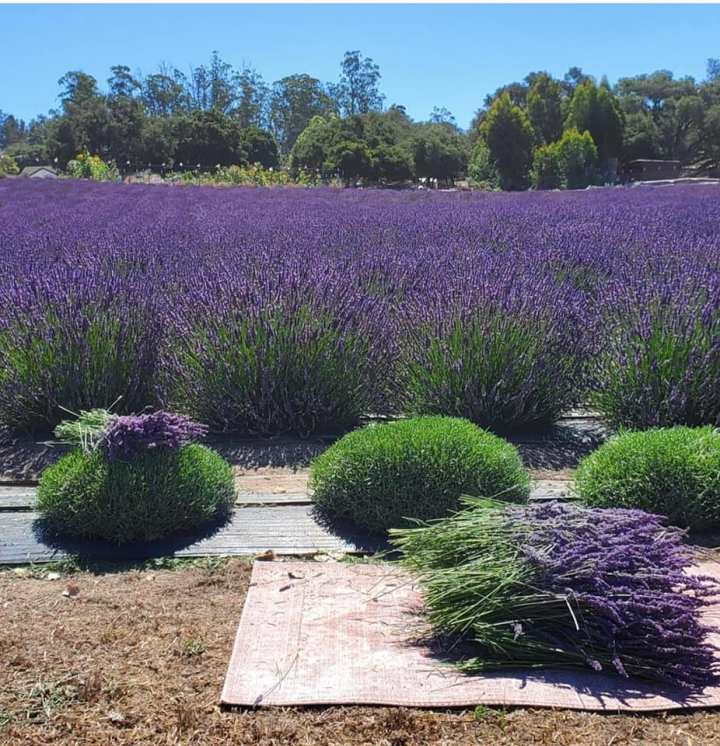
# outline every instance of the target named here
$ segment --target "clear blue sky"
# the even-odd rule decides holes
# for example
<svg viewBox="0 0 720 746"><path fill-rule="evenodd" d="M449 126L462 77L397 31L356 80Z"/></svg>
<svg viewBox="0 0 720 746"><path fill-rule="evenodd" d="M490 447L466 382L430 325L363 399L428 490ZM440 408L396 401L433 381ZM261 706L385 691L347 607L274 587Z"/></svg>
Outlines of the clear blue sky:
<svg viewBox="0 0 720 746"><path fill-rule="evenodd" d="M81 69L95 76L104 86L111 64L128 64L134 71L151 72L164 60L186 71L189 65L206 62L215 48L232 65L252 64L269 83L288 74L306 72L324 81L335 80L344 51L358 49L379 63L386 103L403 103L414 119L426 118L434 105L447 107L465 128L486 94L506 82L522 79L529 71L544 69L560 77L573 64L598 77L606 74L613 84L619 77L663 68L702 79L707 57L720 57L720 6L704 5L488 5L144 5L0 6L0 109L27 120L57 105L58 79L68 70Z"/></svg>

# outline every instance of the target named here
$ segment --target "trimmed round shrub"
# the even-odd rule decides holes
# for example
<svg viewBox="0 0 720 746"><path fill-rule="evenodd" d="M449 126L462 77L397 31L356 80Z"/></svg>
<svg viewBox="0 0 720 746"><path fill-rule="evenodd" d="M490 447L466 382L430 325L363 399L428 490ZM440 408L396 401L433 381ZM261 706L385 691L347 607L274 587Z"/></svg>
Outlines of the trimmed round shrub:
<svg viewBox="0 0 720 746"><path fill-rule="evenodd" d="M515 448L505 440L483 430L466 420L447 417L427 416L384 424L371 425L348 434L334 444L314 461L311 468L311 486L315 503L323 509L376 532L407 525L408 519L429 520L442 517L458 508L460 495L493 496L512 502L527 499L529 488L529 477Z"/></svg>
<svg viewBox="0 0 720 746"><path fill-rule="evenodd" d="M667 516L671 524L696 529L707 529L720 525L720 432L708 426L696 428L678 426L671 428L661 428L638 432L626 432L616 436L581 461L576 474L576 491L587 504L595 507L636 508Z"/></svg>
<svg viewBox="0 0 720 746"><path fill-rule="evenodd" d="M118 543L154 540L170 534L187 532L211 520L227 516L232 508L235 496L231 466L219 455L204 445L191 444L178 449L159 449L141 452L125 460L107 460L99 450L87 454L79 450L72 451L42 473L38 491L38 506L50 531L59 535L100 538Z"/></svg>

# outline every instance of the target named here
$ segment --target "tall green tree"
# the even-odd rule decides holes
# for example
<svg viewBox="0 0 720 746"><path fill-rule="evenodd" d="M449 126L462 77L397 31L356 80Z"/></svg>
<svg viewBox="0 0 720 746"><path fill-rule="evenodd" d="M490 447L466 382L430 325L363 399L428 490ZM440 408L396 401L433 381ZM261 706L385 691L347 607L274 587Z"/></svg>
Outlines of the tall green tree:
<svg viewBox="0 0 720 746"><path fill-rule="evenodd" d="M52 154L63 166L80 152L85 151L105 157L109 157L110 145L110 130L111 116L106 97L99 91L96 78L81 71L71 71L64 75L58 82L61 88L62 114L57 122Z"/></svg>
<svg viewBox="0 0 720 746"><path fill-rule="evenodd" d="M247 163L252 165L258 163L265 168L275 168L278 164L278 151L277 144L272 136L270 132L261 129L255 126L240 129L239 138L239 151L242 155L242 159Z"/></svg>
<svg viewBox="0 0 720 746"><path fill-rule="evenodd" d="M532 158L534 135L527 113L517 105L513 104L509 94L503 93L491 106L481 125L481 135L488 148L492 161L497 172L501 187L505 190L521 190L527 188Z"/></svg>
<svg viewBox="0 0 720 746"><path fill-rule="evenodd" d="M579 132L589 131L597 148L600 160L604 162L620 156L623 142L624 116L617 99L606 84L597 85L591 80L587 80L576 87L569 103L566 124L567 128L576 128Z"/></svg>
<svg viewBox="0 0 720 746"><path fill-rule="evenodd" d="M384 98L378 87L381 76L379 67L371 58L365 57L357 50L345 52L341 67L341 74L339 83L331 87L331 92L336 101L341 113L347 116L352 116L382 109Z"/></svg>
<svg viewBox="0 0 720 746"><path fill-rule="evenodd" d="M159 72L146 76L142 82L142 89L141 98L148 116L160 116L164 117L176 115L188 111L190 107L190 101L186 86L186 79L183 73L163 67Z"/></svg>
<svg viewBox="0 0 720 746"><path fill-rule="evenodd" d="M468 147L463 135L444 124L429 123L416 126L411 142L414 164L414 171L418 177L433 178L445 182L452 181L467 170L468 156Z"/></svg>
<svg viewBox="0 0 720 746"><path fill-rule="evenodd" d="M321 116L331 113L334 109L334 103L318 79L305 74L290 75L274 83L270 99L270 127L282 153L286 154L290 152L298 137L314 116Z"/></svg>
<svg viewBox="0 0 720 746"><path fill-rule="evenodd" d="M198 166L202 169L210 169L216 166L225 166L237 164L244 160L244 152L241 146L241 129L236 120L217 111L204 111L196 110L187 115L178 118L175 125L177 144L174 159L191 167Z"/></svg>
<svg viewBox="0 0 720 746"><path fill-rule="evenodd" d="M13 115L6 114L0 110L0 148L5 148L20 142L26 137L26 124L21 120L16 119Z"/></svg>
<svg viewBox="0 0 720 746"><path fill-rule="evenodd" d="M563 114L563 90L560 82L554 79L547 72L536 73L527 95L527 110L529 118L539 144L545 144L557 141L562 136L564 119Z"/></svg>
<svg viewBox="0 0 720 746"><path fill-rule="evenodd" d="M266 130L268 123L269 89L260 74L252 68L246 67L234 74L235 101L232 114L239 122L242 127L257 127Z"/></svg>
<svg viewBox="0 0 720 746"><path fill-rule="evenodd" d="M108 149L107 154L117 165L120 171L127 171L140 165L142 154L142 133L146 118L143 103L139 97L142 87L140 81L133 76L127 66L118 65L111 68L112 75L108 80L108 89L107 104L109 112L108 134Z"/></svg>

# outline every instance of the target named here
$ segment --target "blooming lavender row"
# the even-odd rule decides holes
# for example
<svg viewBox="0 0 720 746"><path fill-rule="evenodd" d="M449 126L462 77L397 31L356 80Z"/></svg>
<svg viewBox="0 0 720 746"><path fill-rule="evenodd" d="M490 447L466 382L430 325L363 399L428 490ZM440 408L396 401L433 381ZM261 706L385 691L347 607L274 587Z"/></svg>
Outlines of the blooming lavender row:
<svg viewBox="0 0 720 746"><path fill-rule="evenodd" d="M617 425L720 422L720 337L717 333L720 266L720 201L713 187L593 190L588 192L505 195L280 189L258 190L7 180L0 184L0 424L19 429L51 427L65 417L63 407L77 411L120 402L129 413L150 405L182 410L217 429L251 432L310 431L351 427L363 413L383 411L460 414L497 429L551 421L564 409L590 397ZM668 363L667 346L683 338L686 343Z"/></svg>

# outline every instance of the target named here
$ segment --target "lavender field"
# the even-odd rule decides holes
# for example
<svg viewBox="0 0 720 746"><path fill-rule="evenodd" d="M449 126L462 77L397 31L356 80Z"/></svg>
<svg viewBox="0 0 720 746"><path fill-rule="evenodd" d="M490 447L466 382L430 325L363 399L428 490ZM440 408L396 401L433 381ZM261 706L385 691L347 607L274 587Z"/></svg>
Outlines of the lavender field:
<svg viewBox="0 0 720 746"><path fill-rule="evenodd" d="M229 189L7 180L0 182L0 426L18 431L47 431L72 410L115 404L115 411L139 411L147 405L172 407L207 423L212 430L255 433L337 431L352 427L367 413L442 413L463 416L497 431L547 424L574 404L589 403L616 426L646 427L659 424L720 422L720 192L714 186L599 190L563 193L485 194L308 189Z"/></svg>

